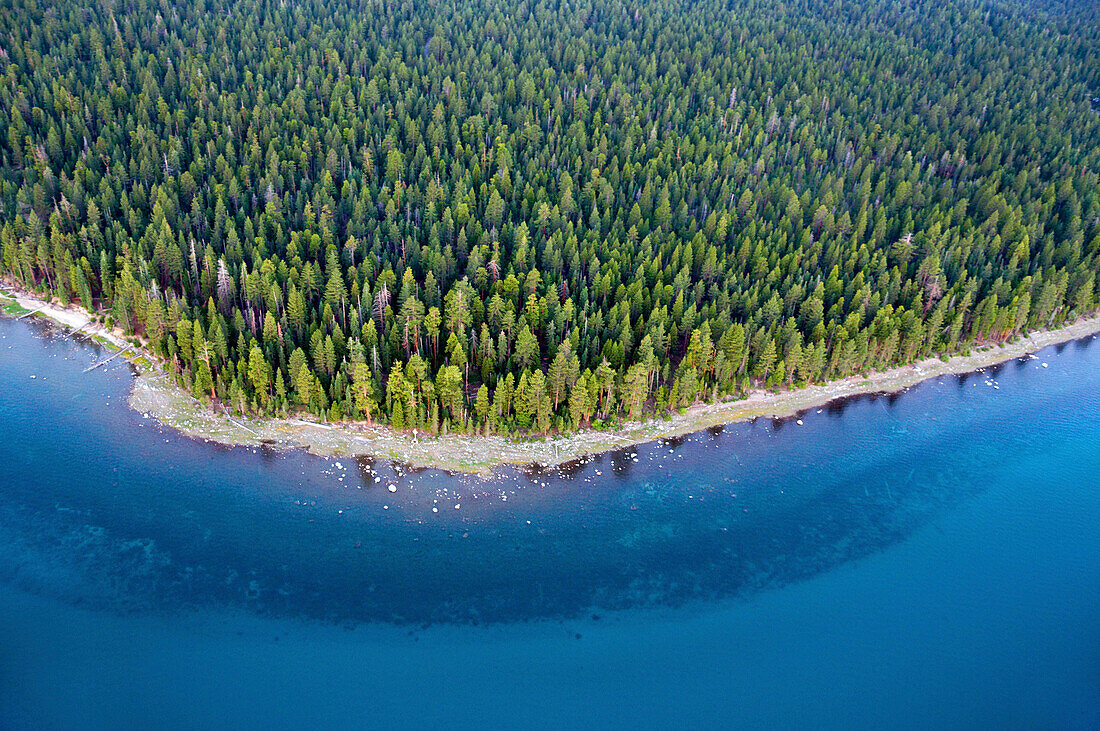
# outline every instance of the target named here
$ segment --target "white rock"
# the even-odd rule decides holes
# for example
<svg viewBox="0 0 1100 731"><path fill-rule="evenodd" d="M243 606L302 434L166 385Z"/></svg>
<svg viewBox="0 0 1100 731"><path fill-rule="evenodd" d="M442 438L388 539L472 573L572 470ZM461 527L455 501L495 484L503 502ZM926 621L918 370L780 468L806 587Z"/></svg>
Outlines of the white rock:
<svg viewBox="0 0 1100 731"><path fill-rule="evenodd" d="M396 485L392 484L391 483L388 487L388 491L391 493L396 493L397 489Z"/></svg>

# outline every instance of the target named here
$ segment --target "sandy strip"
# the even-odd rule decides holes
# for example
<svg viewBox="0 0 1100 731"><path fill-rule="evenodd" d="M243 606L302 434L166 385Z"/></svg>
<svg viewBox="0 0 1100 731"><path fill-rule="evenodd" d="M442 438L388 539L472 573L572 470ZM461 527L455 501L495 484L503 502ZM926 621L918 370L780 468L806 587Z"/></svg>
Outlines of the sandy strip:
<svg viewBox="0 0 1100 731"><path fill-rule="evenodd" d="M750 420L759 417L787 417L843 397L869 393L894 392L941 375L970 372L1031 353L1048 346L1100 333L1100 315L1055 330L1038 332L1003 346L990 346L946 361L936 358L864 377L856 376L822 385L781 392L754 391L745 399L714 404L701 404L666 418L630 423L611 431L582 430L570 435L525 440L500 436L473 436L459 435L415 436L380 426L368 426L359 423L323 424L299 418L243 420L247 430L188 397L163 374L145 373L136 380L130 405L163 420L190 435L233 444L255 445L264 440L283 446L303 448L321 455L372 455L426 467L486 474L500 464L538 464L550 466L586 456L668 437L681 436L714 426Z"/></svg>
<svg viewBox="0 0 1100 731"><path fill-rule="evenodd" d="M15 289L4 282L0 287L0 298L14 300L23 310L36 311L34 316L41 316L74 330L100 338L119 348L124 348L131 345L124 340L124 333L119 330L109 330L100 323L93 321L88 312L78 305L62 306L56 303L49 303L33 295Z"/></svg>
<svg viewBox="0 0 1100 731"><path fill-rule="evenodd" d="M629 423L610 431L582 430L574 434L526 440L501 436L415 435L360 423L318 423L302 418L229 418L194 399L173 383L170 377L158 367L144 371L135 380L129 403L134 409L154 417L192 437L232 444L255 446L262 443L301 448L320 455L369 455L401 461L415 466L487 474L495 467L506 464L540 464L548 467L586 456L669 437L678 437L718 425L747 421L760 417L784 418L841 398L863 394L899 391L922 381L944 375L970 372L1032 353L1045 347L1100 333L1100 315L1094 315L1055 330L1038 331L1007 344L972 349L971 353L944 360L934 358L866 376L858 375L825 384L782 392L755 390L745 399L695 406L666 418ZM120 348L127 345L119 332L109 332L99 324L88 326L89 318L81 308L47 305L40 315L108 340ZM26 294L14 294L22 308L33 310L47 304Z"/></svg>

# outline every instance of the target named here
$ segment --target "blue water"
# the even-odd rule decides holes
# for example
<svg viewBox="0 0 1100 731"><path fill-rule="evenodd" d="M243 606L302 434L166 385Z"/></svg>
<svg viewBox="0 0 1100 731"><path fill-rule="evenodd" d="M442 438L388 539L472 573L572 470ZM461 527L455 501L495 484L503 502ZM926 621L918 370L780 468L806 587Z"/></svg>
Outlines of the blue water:
<svg viewBox="0 0 1100 731"><path fill-rule="evenodd" d="M0 320L0 709L1 727L391 726L707 726L1098 728L1100 720L1100 344L1088 339L965 377L936 379L895 396L855 398L784 421L761 420L613 453L561 470L508 469L489 479L354 459L323 459L301 453L226 447L181 436L125 406L131 376L124 363L81 374L101 354L40 324Z"/></svg>

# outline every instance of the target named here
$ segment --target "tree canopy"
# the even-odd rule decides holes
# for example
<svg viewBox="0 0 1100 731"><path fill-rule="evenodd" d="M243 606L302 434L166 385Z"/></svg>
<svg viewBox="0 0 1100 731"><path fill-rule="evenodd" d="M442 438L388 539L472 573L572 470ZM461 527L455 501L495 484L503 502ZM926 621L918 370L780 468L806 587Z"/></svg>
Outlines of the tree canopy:
<svg viewBox="0 0 1100 731"><path fill-rule="evenodd" d="M1100 25L1095 4L906 0L655 0L641 4L606 0L268 1L11 1L0 9L0 240L6 277L110 315L113 322L149 341L193 394L243 412L307 411L425 430L560 431L742 394L754 385L779 389L891 366L1048 326L1096 310L1100 246L1100 117L1091 102L1100 90Z"/></svg>

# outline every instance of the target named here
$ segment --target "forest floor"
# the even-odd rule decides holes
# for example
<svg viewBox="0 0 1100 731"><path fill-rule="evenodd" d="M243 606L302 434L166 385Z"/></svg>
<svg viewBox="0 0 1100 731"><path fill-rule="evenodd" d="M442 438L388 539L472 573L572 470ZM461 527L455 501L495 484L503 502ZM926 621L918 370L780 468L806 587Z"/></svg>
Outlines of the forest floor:
<svg viewBox="0 0 1100 731"><path fill-rule="evenodd" d="M552 466L587 456L661 439L679 437L711 427L754 419L791 417L842 398L871 393L897 392L937 376L970 372L1029 354L1046 347L1100 333L1100 314L1053 330L1035 332L1005 344L973 348L970 353L946 359L932 358L906 366L787 391L754 390L746 398L694 406L668 416L624 424L614 430L582 430L572 434L530 438L454 434L432 435L398 432L387 427L356 422L324 423L298 418L235 418L199 402L174 383L169 375L156 366L143 367L135 379L129 403L132 408L156 418L190 436L228 444L249 445L267 444L282 448L302 448L319 455L367 455L399 461L414 466L486 474L496 467L507 464ZM52 305L30 295L5 289L2 294L16 299L19 306L121 348L131 345L119 333L92 321L81 308ZM150 355L144 365L157 362Z"/></svg>

